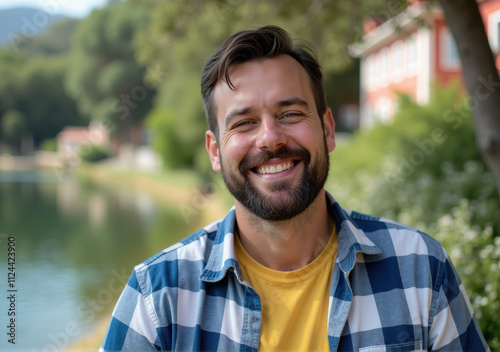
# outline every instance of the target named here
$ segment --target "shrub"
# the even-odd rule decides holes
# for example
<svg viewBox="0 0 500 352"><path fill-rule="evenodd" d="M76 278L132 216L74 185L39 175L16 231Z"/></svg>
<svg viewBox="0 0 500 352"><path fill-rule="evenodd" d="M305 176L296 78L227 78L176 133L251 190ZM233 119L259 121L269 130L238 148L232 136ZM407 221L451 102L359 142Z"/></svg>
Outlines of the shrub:
<svg viewBox="0 0 500 352"><path fill-rule="evenodd" d="M58 143L56 138L51 138L53 139L47 139L42 142L41 147L42 150L48 152L56 152L58 147Z"/></svg>
<svg viewBox="0 0 500 352"><path fill-rule="evenodd" d="M93 163L96 162L101 161L110 157L110 153L108 149L105 147L99 145L95 145L91 144L92 145L85 145L80 148L79 152L80 158L81 156L82 161Z"/></svg>
<svg viewBox="0 0 500 352"><path fill-rule="evenodd" d="M442 215L435 225L436 238L442 242L454 264L469 294L471 302L483 332L492 350L500 350L500 323L498 317L500 313L500 303L498 299L500 292L500 245L500 236L493 237L493 227L489 225L477 225L472 219L477 212L474 205L464 198L453 210L450 214Z"/></svg>

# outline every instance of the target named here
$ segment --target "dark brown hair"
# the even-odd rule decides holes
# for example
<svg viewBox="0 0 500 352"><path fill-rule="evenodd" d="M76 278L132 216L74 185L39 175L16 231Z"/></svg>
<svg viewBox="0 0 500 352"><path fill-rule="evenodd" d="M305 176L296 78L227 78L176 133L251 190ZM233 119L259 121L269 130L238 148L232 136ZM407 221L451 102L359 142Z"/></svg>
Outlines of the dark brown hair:
<svg viewBox="0 0 500 352"><path fill-rule="evenodd" d="M209 128L218 137L219 128L216 116L217 112L213 96L213 89L220 80L224 80L230 88L235 89L229 77L229 70L231 66L253 60L267 58L272 58L284 54L291 56L305 69L310 79L311 87L321 122L323 122L322 117L326 110L326 104L322 80L322 72L313 50L305 45L294 44L288 33L280 27L274 26L265 26L254 30L247 30L236 33L226 39L217 52L208 59L204 68L201 83L201 90L205 112Z"/></svg>

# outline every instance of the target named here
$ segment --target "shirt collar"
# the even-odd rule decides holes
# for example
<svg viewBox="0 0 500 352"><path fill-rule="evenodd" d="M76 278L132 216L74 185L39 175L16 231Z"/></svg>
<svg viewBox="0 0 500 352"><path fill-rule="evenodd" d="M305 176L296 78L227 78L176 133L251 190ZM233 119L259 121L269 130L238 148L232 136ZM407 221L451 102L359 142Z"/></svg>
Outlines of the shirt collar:
<svg viewBox="0 0 500 352"><path fill-rule="evenodd" d="M378 254L382 251L371 241L363 230L359 228L356 221L351 216L352 211L343 209L330 194L326 191L329 207L329 213L334 219L336 225L338 240L337 262L340 264L340 268L343 272L348 273L352 270L355 264L357 253L372 254Z"/></svg>
<svg viewBox="0 0 500 352"><path fill-rule="evenodd" d="M205 267L200 277L201 280L209 282L217 282L224 278L228 270L233 270L240 281L243 281L240 268L236 258L234 247L235 210L233 206L225 218L218 222L216 228L207 229L208 232L216 231L210 254Z"/></svg>
<svg viewBox="0 0 500 352"><path fill-rule="evenodd" d="M338 240L338 245L337 262L339 262L341 270L347 273L351 271L356 261L356 253L361 252L367 254L379 254L381 251L366 235L363 230L359 229L355 221L350 217L351 211L343 209L327 191L328 210L330 214L334 219L336 225ZM224 219L221 220L213 230L216 231L210 255L206 265L200 277L201 280L208 282L215 282L219 281L225 277L226 273L230 270L234 272L240 282L243 282L240 268L236 258L234 247L234 237L235 211L233 207L229 212Z"/></svg>

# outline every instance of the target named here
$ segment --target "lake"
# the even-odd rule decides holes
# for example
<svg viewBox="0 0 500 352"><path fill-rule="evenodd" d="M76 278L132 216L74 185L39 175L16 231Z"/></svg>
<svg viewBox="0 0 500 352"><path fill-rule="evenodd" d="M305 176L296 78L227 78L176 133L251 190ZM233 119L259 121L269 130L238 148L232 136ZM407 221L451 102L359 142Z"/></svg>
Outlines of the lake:
<svg viewBox="0 0 500 352"><path fill-rule="evenodd" d="M1 328L0 350L23 350L54 351L63 349L92 331L99 323L108 318L134 266L156 253L195 231L199 226L194 218L187 221L181 215L178 204L160 203L147 194L120 188L105 187L88 181L70 177L60 180L54 173L26 172L0 172L0 289L2 299L0 303L0 320ZM9 342L13 335L15 344Z"/></svg>

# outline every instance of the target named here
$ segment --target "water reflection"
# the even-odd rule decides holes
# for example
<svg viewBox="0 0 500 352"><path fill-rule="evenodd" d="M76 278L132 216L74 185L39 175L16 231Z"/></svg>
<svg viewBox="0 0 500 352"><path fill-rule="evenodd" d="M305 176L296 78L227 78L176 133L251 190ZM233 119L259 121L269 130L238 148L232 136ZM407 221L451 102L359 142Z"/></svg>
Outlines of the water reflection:
<svg viewBox="0 0 500 352"><path fill-rule="evenodd" d="M176 205L161 205L145 194L99 186L91 182L74 179L66 179L60 182L49 174L31 173L10 173L0 172L0 236L0 262L3 273L0 277L6 277L6 235L15 236L17 240L16 285L18 296L16 311L17 333L16 346L8 344L5 337L0 340L0 350L20 350L33 349L50 351L62 349L69 343L84 335L109 314L134 265L192 232L198 226L194 223L186 224ZM0 302L2 326L7 319L7 303ZM6 278L0 286L5 292Z"/></svg>

